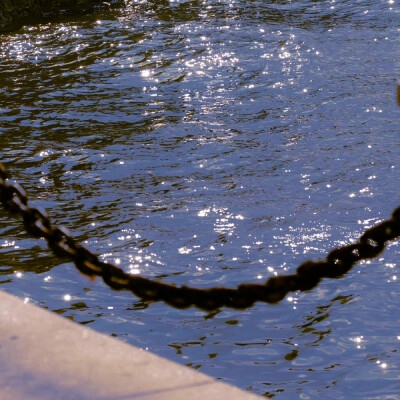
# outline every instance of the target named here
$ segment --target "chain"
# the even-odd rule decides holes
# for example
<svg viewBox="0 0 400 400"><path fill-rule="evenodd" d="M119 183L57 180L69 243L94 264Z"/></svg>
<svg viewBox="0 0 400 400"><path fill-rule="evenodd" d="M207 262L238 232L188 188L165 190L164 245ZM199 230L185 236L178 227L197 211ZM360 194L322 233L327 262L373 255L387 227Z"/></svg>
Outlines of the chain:
<svg viewBox="0 0 400 400"><path fill-rule="evenodd" d="M83 274L93 278L99 275L106 284L115 290L129 290L136 296L147 301L162 301L176 308L185 308L193 306L209 311L224 307L243 309L250 307L256 302L276 303L280 301L290 292L311 290L318 285L322 278L339 278L351 270L354 265L360 261L377 257L384 249L387 242L400 237L400 207L394 210L391 219L382 222L366 231L356 243L334 249L328 255L324 261L306 261L298 267L295 274L269 278L264 284L245 283L240 285L235 289L220 287L201 289L185 286L177 287L172 285L125 273L122 269L110 263L100 261L98 257L73 239L62 227L53 227L47 213L36 208L29 206L27 193L21 185L14 181L7 180L7 171L4 164L0 162L0 201L9 212L22 215L24 225L28 233L36 237L41 237L45 238L49 246L55 254L72 260L79 271Z"/></svg>

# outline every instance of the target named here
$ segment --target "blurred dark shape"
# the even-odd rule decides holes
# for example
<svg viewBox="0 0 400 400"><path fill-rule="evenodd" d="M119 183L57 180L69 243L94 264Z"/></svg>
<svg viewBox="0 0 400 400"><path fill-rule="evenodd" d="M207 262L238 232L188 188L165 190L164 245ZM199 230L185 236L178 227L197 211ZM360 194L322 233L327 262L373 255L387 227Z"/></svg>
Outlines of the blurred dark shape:
<svg viewBox="0 0 400 400"><path fill-rule="evenodd" d="M10 32L18 29L22 26L47 21L64 16L80 15L100 9L109 8L123 4L123 0L111 0L106 2L101 0L0 0L0 32Z"/></svg>

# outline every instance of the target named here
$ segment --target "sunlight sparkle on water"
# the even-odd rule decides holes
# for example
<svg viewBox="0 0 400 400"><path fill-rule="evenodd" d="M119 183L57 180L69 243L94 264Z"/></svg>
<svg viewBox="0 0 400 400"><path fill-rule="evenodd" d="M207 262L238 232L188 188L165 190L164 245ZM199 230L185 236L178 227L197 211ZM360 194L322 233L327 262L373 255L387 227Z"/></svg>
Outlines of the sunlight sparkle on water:
<svg viewBox="0 0 400 400"><path fill-rule="evenodd" d="M142 77L150 77L152 74L152 70L146 69L144 70L142 70L141 73Z"/></svg>
<svg viewBox="0 0 400 400"><path fill-rule="evenodd" d="M129 270L128 268L128 273L134 275L140 274L141 272L139 268L139 265L137 264L131 264L128 266Z"/></svg>
<svg viewBox="0 0 400 400"><path fill-rule="evenodd" d="M364 337L362 336L357 336L359 337L350 338L350 341L352 341L356 343L357 345L356 347L359 349L361 349L361 344L364 340Z"/></svg>
<svg viewBox="0 0 400 400"><path fill-rule="evenodd" d="M382 362L379 360L375 362L383 369L386 369L388 366L388 364L384 362Z"/></svg>
<svg viewBox="0 0 400 400"><path fill-rule="evenodd" d="M181 254L189 254L193 251L192 249L185 246L180 248L179 247L178 252Z"/></svg>

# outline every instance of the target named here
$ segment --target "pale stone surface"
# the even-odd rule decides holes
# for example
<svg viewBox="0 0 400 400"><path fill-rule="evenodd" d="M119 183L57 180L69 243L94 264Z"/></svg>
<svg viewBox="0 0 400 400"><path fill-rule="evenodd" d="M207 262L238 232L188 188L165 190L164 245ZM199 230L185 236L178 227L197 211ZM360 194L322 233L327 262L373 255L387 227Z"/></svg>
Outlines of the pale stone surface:
<svg viewBox="0 0 400 400"><path fill-rule="evenodd" d="M129 345L58 316L31 304L25 304L20 299L0 291L0 400L84 400L97 399L128 400L132 399L155 400L202 400L206 399L255 400L259 397L215 380L208 376Z"/></svg>

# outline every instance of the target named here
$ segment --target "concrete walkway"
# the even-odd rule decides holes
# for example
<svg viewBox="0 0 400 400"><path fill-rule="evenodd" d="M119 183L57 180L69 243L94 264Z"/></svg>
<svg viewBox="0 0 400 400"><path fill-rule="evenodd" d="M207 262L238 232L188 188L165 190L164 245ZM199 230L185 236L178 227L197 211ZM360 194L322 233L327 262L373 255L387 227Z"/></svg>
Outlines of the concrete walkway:
<svg viewBox="0 0 400 400"><path fill-rule="evenodd" d="M131 399L150 400L211 400L215 399L244 400L257 400L259 397L226 384L219 382L208 376L94 331L30 304L25 304L20 299L0 291L0 400L87 400L94 399L127 400Z"/></svg>

